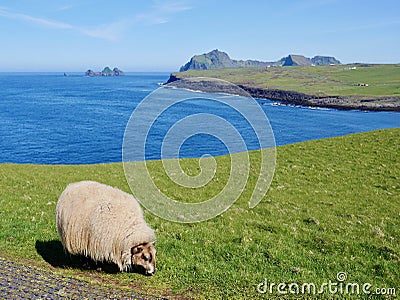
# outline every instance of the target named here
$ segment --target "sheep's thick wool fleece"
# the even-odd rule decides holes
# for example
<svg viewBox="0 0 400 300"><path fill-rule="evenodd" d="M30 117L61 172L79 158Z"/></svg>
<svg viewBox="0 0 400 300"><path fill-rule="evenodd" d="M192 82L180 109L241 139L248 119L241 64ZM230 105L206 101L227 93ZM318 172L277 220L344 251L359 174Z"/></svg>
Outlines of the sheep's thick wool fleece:
<svg viewBox="0 0 400 300"><path fill-rule="evenodd" d="M57 229L63 245L66 250L72 254L79 254L89 256L94 260L103 261L101 260L113 261L121 267L124 263L121 259L121 254L129 252L131 248L140 244L154 241L155 238L153 230L148 226L144 220L142 211L137 201L133 196L118 189L110 186L91 181L83 181L70 184L61 195L57 204L56 213L56 217Z"/></svg>

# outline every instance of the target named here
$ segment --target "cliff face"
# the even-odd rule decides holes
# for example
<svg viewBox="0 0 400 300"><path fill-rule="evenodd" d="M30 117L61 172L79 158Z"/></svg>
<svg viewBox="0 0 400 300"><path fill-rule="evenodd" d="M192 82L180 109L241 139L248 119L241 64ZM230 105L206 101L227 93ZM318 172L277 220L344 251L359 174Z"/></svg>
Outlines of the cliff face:
<svg viewBox="0 0 400 300"><path fill-rule="evenodd" d="M193 56L187 63L180 68L180 73L189 70L205 70L212 69L235 68L257 67L264 68L267 66L297 66L318 65L341 64L338 60L333 57L325 56L316 56L311 59L301 55L294 55L292 54L277 61L267 62L252 60L237 60L231 59L227 53L220 51L216 49L208 53Z"/></svg>
<svg viewBox="0 0 400 300"><path fill-rule="evenodd" d="M341 64L341 62L334 57L326 56L316 56L311 59L311 60L314 65L334 65Z"/></svg>
<svg viewBox="0 0 400 300"><path fill-rule="evenodd" d="M231 84L227 84L222 81L205 79L200 81L189 78L181 78L177 75L171 74L166 84L179 88L184 88L192 90L215 93L232 93L237 95L240 91ZM245 92L241 96L248 96L249 94L253 97L258 98L266 98L272 100L277 100L286 103L301 105L309 104L308 100L317 98L315 96L293 91L285 91L273 89L272 90L259 88L250 87L243 85L237 85Z"/></svg>
<svg viewBox="0 0 400 300"><path fill-rule="evenodd" d="M180 72L191 70L202 70L213 69L232 68L255 67L266 67L269 63L253 60L235 60L231 59L227 53L220 51L216 49L208 53L193 56L190 61L180 68Z"/></svg>
<svg viewBox="0 0 400 300"><path fill-rule="evenodd" d="M301 55L290 55L286 57L284 61L283 66L299 66L320 65L334 65L341 64L341 62L334 57L326 56L315 56L311 59Z"/></svg>
<svg viewBox="0 0 400 300"><path fill-rule="evenodd" d="M306 66L311 65L313 64L311 60L311 59L308 58L301 55L290 55L285 58L283 65L284 66Z"/></svg>
<svg viewBox="0 0 400 300"><path fill-rule="evenodd" d="M278 101L284 104L305 106L333 108L337 109L350 110L355 109L359 110L378 111L395 111L400 112L400 97L396 96L390 97L379 97L351 96L323 96L311 95L293 91L274 89L267 89L259 88L243 85L237 85L245 92L242 94L238 93L238 89L233 87L231 84L227 84L222 81L208 80L194 80L190 78L182 78L176 73L171 75L166 86L173 86L179 88L184 88L192 90L214 93L229 93L237 95L246 96L250 95L255 98L261 98Z"/></svg>

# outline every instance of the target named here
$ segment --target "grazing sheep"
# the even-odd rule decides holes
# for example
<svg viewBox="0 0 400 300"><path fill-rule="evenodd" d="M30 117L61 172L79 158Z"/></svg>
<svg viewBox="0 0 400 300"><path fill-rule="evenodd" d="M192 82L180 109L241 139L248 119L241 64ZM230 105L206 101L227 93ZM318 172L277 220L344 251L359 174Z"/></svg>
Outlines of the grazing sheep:
<svg viewBox="0 0 400 300"><path fill-rule="evenodd" d="M143 268L146 275L154 275L156 268L155 255L156 251L153 245L155 238L154 232L145 222L141 208L134 197L116 188L92 181L83 181L69 184L59 198L56 209L56 221L58 234L65 250L74 255L84 255L95 261L107 261L117 264L120 271L129 271L134 266L139 266Z"/></svg>

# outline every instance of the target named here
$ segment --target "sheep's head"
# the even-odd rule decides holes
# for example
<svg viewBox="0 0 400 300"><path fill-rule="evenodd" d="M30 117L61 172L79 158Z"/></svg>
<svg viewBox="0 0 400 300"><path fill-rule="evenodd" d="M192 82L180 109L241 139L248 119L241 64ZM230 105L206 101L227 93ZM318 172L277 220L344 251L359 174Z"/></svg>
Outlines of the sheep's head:
<svg viewBox="0 0 400 300"><path fill-rule="evenodd" d="M156 270L156 250L154 247L153 243L150 242L148 243L141 244L136 246L131 249L132 259L131 257L132 263L133 265L138 266L144 269L146 275L154 275L154 274Z"/></svg>

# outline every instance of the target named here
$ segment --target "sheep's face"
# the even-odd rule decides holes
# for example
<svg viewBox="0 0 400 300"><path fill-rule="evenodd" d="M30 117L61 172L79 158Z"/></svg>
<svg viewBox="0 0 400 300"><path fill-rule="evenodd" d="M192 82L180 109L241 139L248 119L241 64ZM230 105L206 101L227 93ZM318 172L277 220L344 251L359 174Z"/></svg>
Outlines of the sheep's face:
<svg viewBox="0 0 400 300"><path fill-rule="evenodd" d="M153 244L151 243L146 243L134 247L131 249L132 255L132 264L138 266L142 267L144 270L146 275L154 275L154 274L156 270L156 251Z"/></svg>

